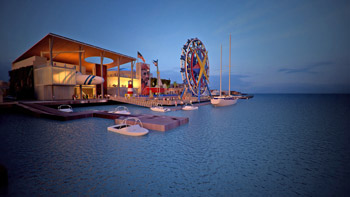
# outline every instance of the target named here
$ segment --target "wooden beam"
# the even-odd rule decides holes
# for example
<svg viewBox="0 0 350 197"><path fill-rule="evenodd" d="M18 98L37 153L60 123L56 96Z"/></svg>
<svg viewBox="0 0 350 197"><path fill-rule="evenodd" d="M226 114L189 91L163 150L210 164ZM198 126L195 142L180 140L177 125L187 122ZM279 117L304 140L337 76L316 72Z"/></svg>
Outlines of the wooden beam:
<svg viewBox="0 0 350 197"><path fill-rule="evenodd" d="M79 52L80 50L79 55L79 70L81 74L82 70L82 67L81 62L82 64L81 58L82 54L81 50L82 48L83 47L79 46ZM80 99L83 99L82 94L83 96L82 91L82 85L80 85Z"/></svg>
<svg viewBox="0 0 350 197"><path fill-rule="evenodd" d="M104 52L101 52L101 76L103 79L103 64ZM101 86L101 90L102 98L104 98L104 83L102 83Z"/></svg>
<svg viewBox="0 0 350 197"><path fill-rule="evenodd" d="M52 57L53 53L52 49L53 47L53 38L49 38L49 53L50 65L53 66L53 58Z"/></svg>
<svg viewBox="0 0 350 197"><path fill-rule="evenodd" d="M81 53L86 51L83 50L80 50L76 51L41 51L41 54L46 54L50 53L54 54L63 53Z"/></svg>
<svg viewBox="0 0 350 197"><path fill-rule="evenodd" d="M49 48L50 54L49 52L50 58L50 64L52 68L53 65L52 53L53 47L53 37L50 37L49 40ZM51 75L52 81L51 90L52 90L51 94L52 92L52 100L56 100L54 98L55 96L54 91L53 78L53 74Z"/></svg>

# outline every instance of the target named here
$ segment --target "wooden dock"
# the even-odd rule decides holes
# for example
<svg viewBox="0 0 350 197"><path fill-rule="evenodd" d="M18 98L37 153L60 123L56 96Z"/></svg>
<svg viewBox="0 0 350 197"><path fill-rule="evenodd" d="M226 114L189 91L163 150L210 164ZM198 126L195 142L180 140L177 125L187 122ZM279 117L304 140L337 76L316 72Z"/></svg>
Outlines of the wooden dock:
<svg viewBox="0 0 350 197"><path fill-rule="evenodd" d="M249 95L245 94L243 95L239 95L238 98L241 99L250 99L254 97L254 95Z"/></svg>
<svg viewBox="0 0 350 197"><path fill-rule="evenodd" d="M176 99L175 100L159 99L156 97L152 99L139 97L131 97L129 98L121 97L115 96L117 97L110 97L109 100L111 101L115 101L119 102L124 103L141 106L146 107L150 107L160 104L164 106L175 106L175 104L176 102L179 106L181 103L190 103L190 102L194 103L198 103L198 98L196 97L188 97L182 100ZM206 102L210 101L210 98L208 97L204 98L201 98L201 102Z"/></svg>
<svg viewBox="0 0 350 197"><path fill-rule="evenodd" d="M108 111L95 110L79 112L74 112L70 113L58 111L56 107L60 105L71 105L75 106L82 105L95 105L106 104L125 103L149 108L158 104L161 104L165 106L172 106L171 111L181 110L183 106L180 104L189 103L193 103L193 105L198 106L206 105L210 104L210 97L202 97L199 103L198 98L189 96L181 100L176 97L169 97L164 99L139 97L134 97L128 98L115 96L117 97L110 97L106 99L66 100L56 101L44 101L14 102L1 104L0 109L7 109L14 108L28 113L34 116L64 121L77 119L91 117L96 117L110 119L114 120L115 124L119 124L127 117L136 117L141 120L145 128L158 131L166 131L172 129L189 122L189 118L185 117L177 117L161 115L142 114L124 115L119 115L106 112ZM245 94L236 96L240 99L249 99L253 97L253 95L248 95Z"/></svg>
<svg viewBox="0 0 350 197"><path fill-rule="evenodd" d="M134 117L139 118L142 122L144 127L151 130L162 131L166 131L188 123L189 121L189 117L177 117L160 115L142 114L120 115L99 110L94 110L79 112L62 112L54 108L49 107L39 103L27 102L18 102L16 105L18 109L19 109L37 117L47 118L51 119L64 121L84 118L93 117L97 117L102 118L111 119L115 120L115 124L121 123L125 118L130 117Z"/></svg>
<svg viewBox="0 0 350 197"><path fill-rule="evenodd" d="M187 97L181 100L177 98L173 99L159 99L156 97L149 99L151 98L141 97L132 97L128 98L124 97L120 97L116 96L117 97L109 97L109 101L115 101L117 102L130 104L139 106L148 107L148 108L156 105L160 104L164 106L171 106L180 105L186 103L190 103L197 104L206 103L210 102L211 97L207 96L208 97L202 97L198 103L198 97ZM233 95L235 96L239 99L248 99L253 98L253 95L249 95L243 94L245 95Z"/></svg>
<svg viewBox="0 0 350 197"><path fill-rule="evenodd" d="M95 111L74 112L72 113L62 112L56 109L52 108L39 104L35 103L31 103L19 102L17 105L18 108L25 111L26 112L37 117L47 118L52 119L64 121L78 119L82 118L93 117L93 112Z"/></svg>
<svg viewBox="0 0 350 197"><path fill-rule="evenodd" d="M78 99L76 100L66 100L48 101L34 101L24 102L27 103L33 103L47 106L51 106L68 105L93 105L104 104L108 104L110 101L107 99Z"/></svg>
<svg viewBox="0 0 350 197"><path fill-rule="evenodd" d="M168 116L162 115L164 116L157 115L145 114L141 114L139 115L131 115L131 117L135 117L141 120L143 127L151 130L162 131L167 131L175 128L184 124L186 124L189 122L189 118L185 117L178 117ZM116 119L115 120L115 124L119 124L128 116L123 116L125 117L120 117Z"/></svg>

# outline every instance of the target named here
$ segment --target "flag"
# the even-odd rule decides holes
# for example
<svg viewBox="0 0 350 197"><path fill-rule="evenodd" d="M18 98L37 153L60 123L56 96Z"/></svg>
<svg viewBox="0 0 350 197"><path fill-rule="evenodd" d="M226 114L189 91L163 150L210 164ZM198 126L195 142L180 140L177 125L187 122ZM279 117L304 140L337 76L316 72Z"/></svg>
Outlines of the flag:
<svg viewBox="0 0 350 197"><path fill-rule="evenodd" d="M158 66L158 58L157 60L153 60L153 64L156 66Z"/></svg>
<svg viewBox="0 0 350 197"><path fill-rule="evenodd" d="M145 59L143 57L140 52L137 52L137 57L140 58L145 64Z"/></svg>

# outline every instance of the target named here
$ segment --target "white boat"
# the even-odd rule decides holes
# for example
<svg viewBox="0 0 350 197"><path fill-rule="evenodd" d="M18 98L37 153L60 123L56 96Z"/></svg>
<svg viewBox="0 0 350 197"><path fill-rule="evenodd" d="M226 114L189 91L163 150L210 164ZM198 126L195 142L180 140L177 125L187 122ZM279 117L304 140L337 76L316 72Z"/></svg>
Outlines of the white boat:
<svg viewBox="0 0 350 197"><path fill-rule="evenodd" d="M189 105L190 104L185 104L185 106L181 109L184 110L196 110L199 108L197 106L193 106L193 104Z"/></svg>
<svg viewBox="0 0 350 197"><path fill-rule="evenodd" d="M218 96L214 96L211 100L211 104L215 106L227 106L232 105L236 103L238 98L234 96L231 95L230 87L231 67L231 34L230 36L230 50L229 67L229 88L228 95L224 96L222 94L222 45L221 48L221 53L220 70L220 95Z"/></svg>
<svg viewBox="0 0 350 197"><path fill-rule="evenodd" d="M71 106L69 105L60 105L58 108L59 111L66 112L73 112L73 110Z"/></svg>
<svg viewBox="0 0 350 197"><path fill-rule="evenodd" d="M112 113L124 115L129 115L131 114L127 107L123 106L119 106L113 111L109 111L109 113Z"/></svg>
<svg viewBox="0 0 350 197"><path fill-rule="evenodd" d="M124 119L121 124L111 126L106 129L109 131L114 132L125 135L134 136L140 136L148 134L149 130L144 128L140 119L134 117L130 117L125 119ZM134 122L134 124L130 124L127 122Z"/></svg>
<svg viewBox="0 0 350 197"><path fill-rule="evenodd" d="M227 95L229 96L218 96L211 99L211 104L215 106L226 106L235 104L237 102L237 98L231 95Z"/></svg>
<svg viewBox="0 0 350 197"><path fill-rule="evenodd" d="M164 108L161 104L157 104L159 105L149 108L153 111L160 112L166 112L171 111L170 108Z"/></svg>

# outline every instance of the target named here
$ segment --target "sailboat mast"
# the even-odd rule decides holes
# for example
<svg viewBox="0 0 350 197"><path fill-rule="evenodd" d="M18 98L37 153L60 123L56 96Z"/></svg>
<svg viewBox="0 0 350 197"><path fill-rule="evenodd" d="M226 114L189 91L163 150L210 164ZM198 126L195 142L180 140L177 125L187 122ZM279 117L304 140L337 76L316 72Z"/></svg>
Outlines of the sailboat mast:
<svg viewBox="0 0 350 197"><path fill-rule="evenodd" d="M231 81L230 83L231 79L230 81L231 75L231 35L230 33L229 42L229 97L231 94L230 87Z"/></svg>
<svg viewBox="0 0 350 197"><path fill-rule="evenodd" d="M221 49L220 64L220 96L222 96L222 46L221 44Z"/></svg>

